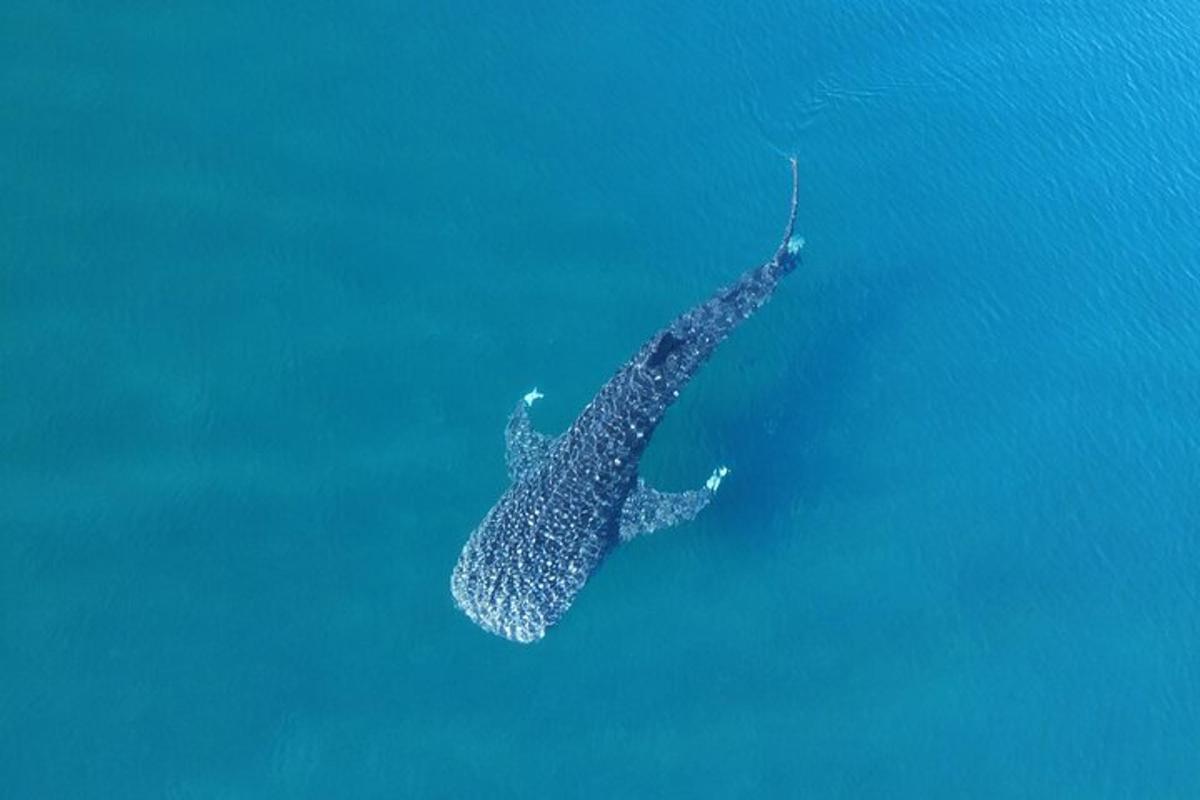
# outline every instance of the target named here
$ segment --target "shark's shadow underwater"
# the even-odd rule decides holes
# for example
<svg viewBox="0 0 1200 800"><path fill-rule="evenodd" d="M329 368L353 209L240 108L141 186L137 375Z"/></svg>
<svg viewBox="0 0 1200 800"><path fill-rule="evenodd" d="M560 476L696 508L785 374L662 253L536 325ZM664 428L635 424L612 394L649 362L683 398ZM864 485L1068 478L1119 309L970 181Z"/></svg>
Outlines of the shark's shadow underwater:
<svg viewBox="0 0 1200 800"><path fill-rule="evenodd" d="M790 212L782 241L770 260L750 270L655 333L600 390L565 433L553 438L533 431L527 409L541 396L535 389L519 401L506 426L507 462L511 484L470 536L451 575L451 591L460 610L486 630L522 644L538 640L560 619L603 558L621 542L693 518L710 502L727 470L717 468L702 488L678 493L658 492L638 478L638 463L663 415L714 350L737 327L768 301L782 278L798 266L804 239L793 237L798 203L798 164L793 157Z"/></svg>
<svg viewBox="0 0 1200 800"><path fill-rule="evenodd" d="M852 503L872 502L884 489L878 468L864 462L861 454L890 433L879 429L862 405L886 390L881 386L869 386L878 367L871 359L899 336L905 312L938 289L912 267L884 260L884 266L873 271L832 269L838 278L824 280L804 302L814 310L808 317L801 343L791 347L791 354L770 373L773 390L768 397L752 393L745 401L722 408L707 428L714 442L737 442L737 484L791 502L743 505L736 510L719 507L723 525L737 525L742 543L752 533L757 543L766 545L772 537L786 535L787 526L775 524L778 519L795 513L796 503L808 509L836 498ZM759 372L760 354L752 350L745 356L744 367Z"/></svg>

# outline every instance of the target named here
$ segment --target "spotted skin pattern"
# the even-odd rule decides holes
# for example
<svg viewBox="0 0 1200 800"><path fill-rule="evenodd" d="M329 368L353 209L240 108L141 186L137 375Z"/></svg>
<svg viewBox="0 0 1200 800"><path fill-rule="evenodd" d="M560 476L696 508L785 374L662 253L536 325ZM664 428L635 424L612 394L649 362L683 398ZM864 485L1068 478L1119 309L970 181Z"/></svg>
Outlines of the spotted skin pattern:
<svg viewBox="0 0 1200 800"><path fill-rule="evenodd" d="M798 266L803 240L792 237L797 205L797 164L792 160L792 206L782 243L770 261L752 269L659 331L605 384L565 433L554 439L535 432L529 422L528 407L542 395L535 389L519 402L506 427L507 461L511 484L469 538L451 575L451 591L458 607L474 622L493 633L523 644L538 640L560 619L603 558L620 542L694 517L710 500L727 469L719 468L702 489L666 494L647 487L637 476L638 463L665 411L720 342L770 298L781 278Z"/></svg>

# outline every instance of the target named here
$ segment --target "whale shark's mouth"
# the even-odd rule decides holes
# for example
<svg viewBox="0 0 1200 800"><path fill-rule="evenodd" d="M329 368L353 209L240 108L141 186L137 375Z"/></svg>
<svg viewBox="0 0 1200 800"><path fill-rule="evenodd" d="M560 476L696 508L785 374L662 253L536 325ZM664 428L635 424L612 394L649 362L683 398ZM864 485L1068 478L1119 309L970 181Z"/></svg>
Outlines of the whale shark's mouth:
<svg viewBox="0 0 1200 800"><path fill-rule="evenodd" d="M533 620L527 617L520 616L513 618L504 613L504 609L499 606L481 606L455 593L456 605L469 619L480 627L489 632L515 642L526 644L540 640L544 637L546 629L544 625L534 624Z"/></svg>

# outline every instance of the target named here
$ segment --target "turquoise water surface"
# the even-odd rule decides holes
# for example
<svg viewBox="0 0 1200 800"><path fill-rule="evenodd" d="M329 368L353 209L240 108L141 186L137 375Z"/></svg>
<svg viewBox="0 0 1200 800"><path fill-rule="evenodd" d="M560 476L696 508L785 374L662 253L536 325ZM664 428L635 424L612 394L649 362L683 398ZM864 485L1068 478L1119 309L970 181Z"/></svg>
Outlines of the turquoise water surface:
<svg viewBox="0 0 1200 800"><path fill-rule="evenodd" d="M8 0L0 11L0 788L4 798L809 797L1197 798L1200 792L1200 10L1194 2L866 2L516 5L488 3L91 3ZM716 354L657 432L642 473L664 490L697 486L719 462L733 468L713 506L692 523L618 549L545 641L523 648L482 632L452 607L448 575L468 534L506 485L501 430L514 401L536 384L547 396L533 412L539 429L558 432L653 329L774 250L785 218L791 152L801 161L806 266Z"/></svg>

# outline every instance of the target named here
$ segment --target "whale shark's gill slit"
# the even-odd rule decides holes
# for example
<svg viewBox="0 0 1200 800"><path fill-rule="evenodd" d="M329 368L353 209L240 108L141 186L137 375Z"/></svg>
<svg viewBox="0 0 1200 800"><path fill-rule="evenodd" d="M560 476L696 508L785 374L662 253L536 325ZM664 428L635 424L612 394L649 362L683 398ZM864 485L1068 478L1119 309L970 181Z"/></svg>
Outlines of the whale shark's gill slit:
<svg viewBox="0 0 1200 800"><path fill-rule="evenodd" d="M670 353L678 349L685 341L675 336L670 331L666 331L658 340L653 351L647 360L646 364L650 367L657 367L662 365Z"/></svg>

